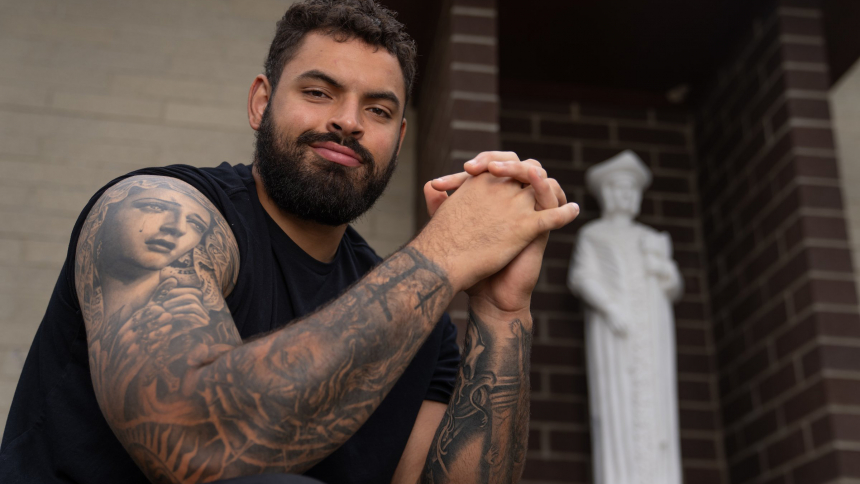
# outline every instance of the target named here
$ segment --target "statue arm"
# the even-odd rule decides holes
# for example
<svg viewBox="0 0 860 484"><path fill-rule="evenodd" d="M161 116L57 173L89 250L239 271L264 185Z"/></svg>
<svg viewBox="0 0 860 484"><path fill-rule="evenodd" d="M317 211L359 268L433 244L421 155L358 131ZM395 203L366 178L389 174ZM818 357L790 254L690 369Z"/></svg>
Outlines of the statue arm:
<svg viewBox="0 0 860 484"><path fill-rule="evenodd" d="M573 259L568 276L568 287L573 293L578 295L592 308L604 314L610 313L613 304L612 299L602 282L601 271L597 265L598 255L594 248L594 242L586 234L581 233L575 249Z"/></svg>
<svg viewBox="0 0 860 484"><path fill-rule="evenodd" d="M659 279L660 287L671 301L676 301L682 296L684 289L684 283L676 263L673 260L669 259L665 261L666 266L662 275Z"/></svg>
<svg viewBox="0 0 860 484"><path fill-rule="evenodd" d="M683 279L675 262L672 257L673 250L671 237L668 233L664 232L658 233L646 233L646 238L650 241L645 244L650 245L658 249L645 256L646 266L650 266L649 271L655 277L660 288L669 300L673 301L677 301L683 293L684 288Z"/></svg>

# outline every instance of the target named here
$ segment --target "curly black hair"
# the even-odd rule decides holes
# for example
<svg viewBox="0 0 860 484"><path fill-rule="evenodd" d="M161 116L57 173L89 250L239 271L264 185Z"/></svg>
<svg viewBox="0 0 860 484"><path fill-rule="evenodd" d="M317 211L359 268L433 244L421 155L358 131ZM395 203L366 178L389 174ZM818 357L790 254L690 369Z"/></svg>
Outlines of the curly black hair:
<svg viewBox="0 0 860 484"><path fill-rule="evenodd" d="M285 65L292 59L306 34L313 31L318 31L333 36L339 43L354 39L359 39L372 46L383 47L398 59L404 78L406 89L406 105L410 97L416 73L416 60L417 51L415 41L405 32L404 25L396 20L396 13L380 5L374 0L305 0L292 5L277 24L275 36L271 44L265 64L265 73L274 91Z"/></svg>

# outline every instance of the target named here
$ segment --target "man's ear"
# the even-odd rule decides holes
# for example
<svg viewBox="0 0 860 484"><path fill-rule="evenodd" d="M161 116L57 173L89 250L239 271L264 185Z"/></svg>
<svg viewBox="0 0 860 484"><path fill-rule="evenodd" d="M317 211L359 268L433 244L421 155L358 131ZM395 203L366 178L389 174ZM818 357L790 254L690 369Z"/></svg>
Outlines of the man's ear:
<svg viewBox="0 0 860 484"><path fill-rule="evenodd" d="M267 107L271 97L271 84L265 75L259 74L254 80L250 88L248 100L248 111L249 123L253 130L258 130L262 121L263 114Z"/></svg>
<svg viewBox="0 0 860 484"><path fill-rule="evenodd" d="M405 115L404 116L401 123L399 143L397 149L397 155L399 156L403 141L404 141L407 127L407 121Z"/></svg>

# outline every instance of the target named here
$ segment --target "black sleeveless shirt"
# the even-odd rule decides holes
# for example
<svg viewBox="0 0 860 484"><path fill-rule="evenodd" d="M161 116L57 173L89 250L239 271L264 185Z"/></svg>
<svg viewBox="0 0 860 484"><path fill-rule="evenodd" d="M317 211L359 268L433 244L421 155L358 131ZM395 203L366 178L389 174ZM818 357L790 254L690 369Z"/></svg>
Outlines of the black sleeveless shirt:
<svg viewBox="0 0 860 484"><path fill-rule="evenodd" d="M174 177L191 184L214 203L232 229L238 244L241 264L237 284L226 300L242 339L276 329L314 310L337 296L382 260L352 228L348 227L332 263L324 263L312 258L294 243L265 212L258 199L250 166L222 164L216 168L197 168L185 165L143 169L115 179L94 195L81 214L73 230L67 256L45 314L28 355L15 394L0 447L0 483L69 483L92 484L115 483L149 483L109 428L97 404L89 372L86 333L74 283L74 265L77 240L89 210L108 187L129 176L146 174ZM336 451L305 474L329 483L389 483L404 449L420 407L424 399L447 403L452 392L459 362L455 328L446 313L384 401L355 435Z"/></svg>

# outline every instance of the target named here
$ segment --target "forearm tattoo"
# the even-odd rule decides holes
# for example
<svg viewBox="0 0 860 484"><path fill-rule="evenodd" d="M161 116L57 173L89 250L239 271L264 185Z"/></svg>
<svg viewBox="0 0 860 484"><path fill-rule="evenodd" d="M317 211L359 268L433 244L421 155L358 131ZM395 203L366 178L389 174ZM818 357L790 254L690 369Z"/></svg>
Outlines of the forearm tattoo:
<svg viewBox="0 0 860 484"><path fill-rule="evenodd" d="M116 435L150 480L157 483L200 482L268 472L302 472L329 455L358 430L393 386L433 328L454 294L444 272L413 248L402 249L321 310L270 335L243 344L224 300L235 284L239 261L237 245L229 226L210 201L186 183L163 177L132 177L110 188L91 210L80 235L76 259L76 285L86 324L93 385L100 407Z"/></svg>
<svg viewBox="0 0 860 484"><path fill-rule="evenodd" d="M493 331L474 314L470 314L463 357L454 393L432 444L420 482L425 484L452 483L517 483L523 468L527 446L529 406L529 362L531 343L531 334L518 319L509 323L507 329Z"/></svg>

